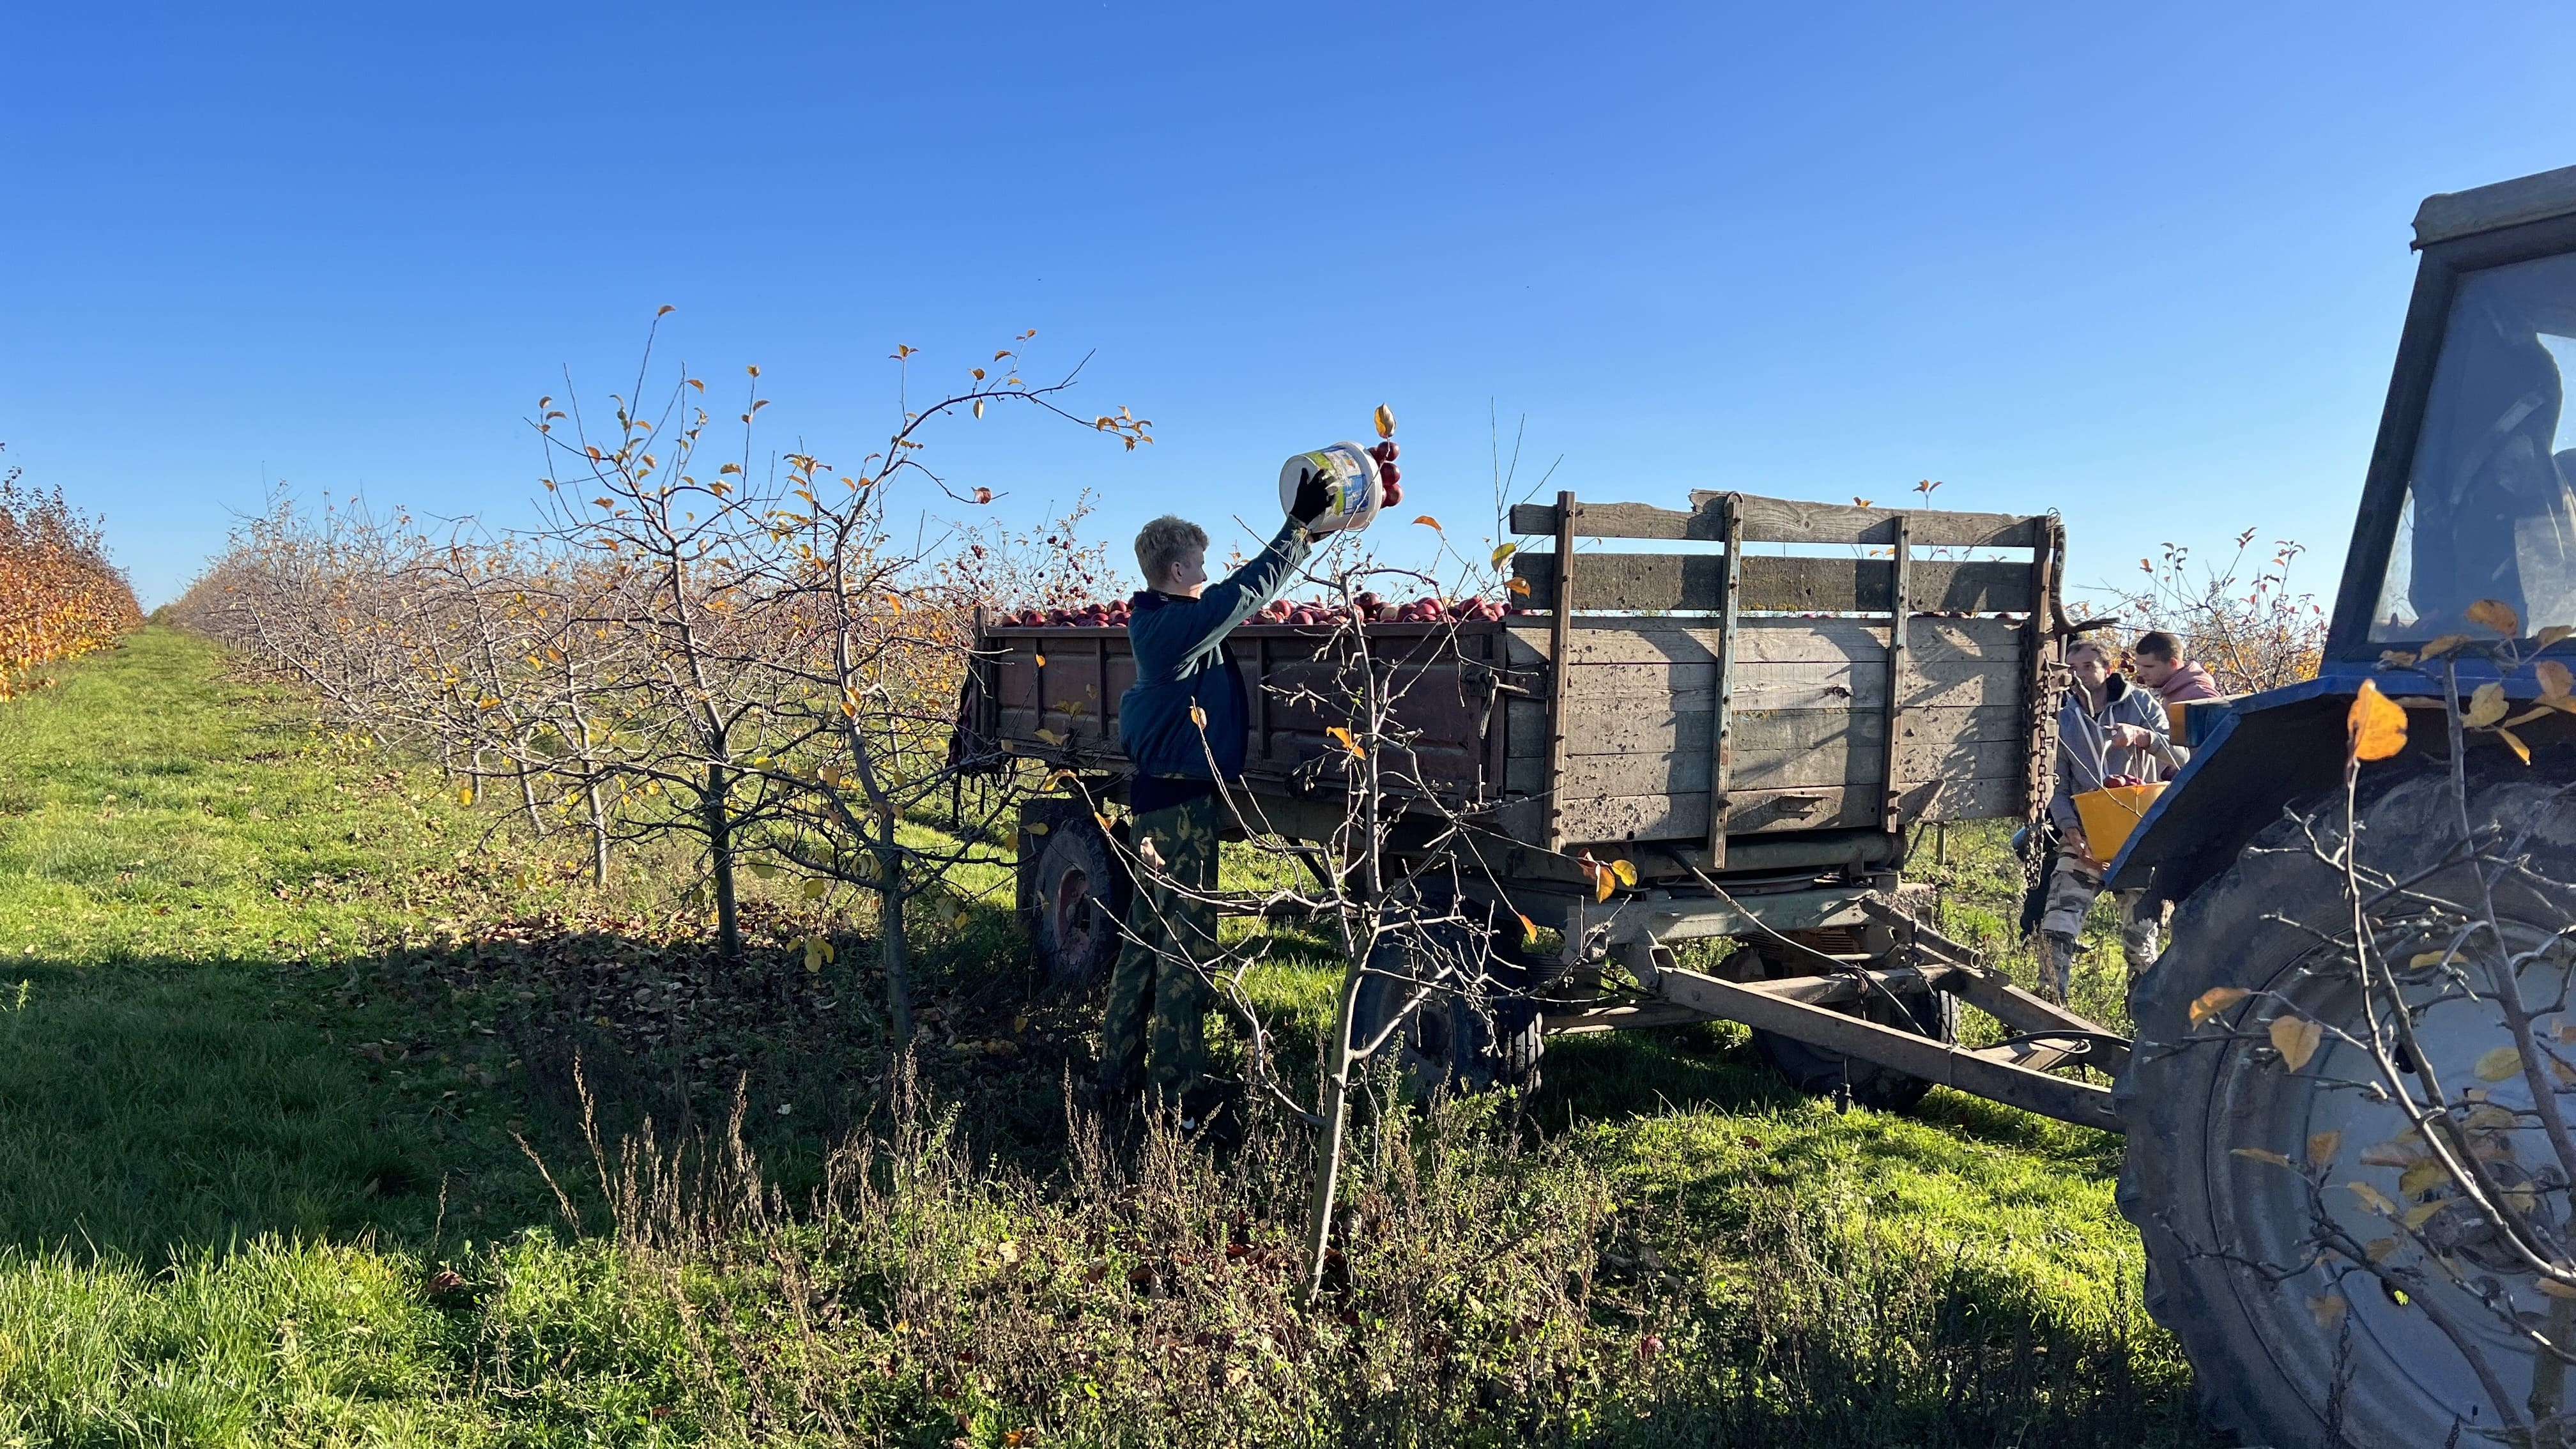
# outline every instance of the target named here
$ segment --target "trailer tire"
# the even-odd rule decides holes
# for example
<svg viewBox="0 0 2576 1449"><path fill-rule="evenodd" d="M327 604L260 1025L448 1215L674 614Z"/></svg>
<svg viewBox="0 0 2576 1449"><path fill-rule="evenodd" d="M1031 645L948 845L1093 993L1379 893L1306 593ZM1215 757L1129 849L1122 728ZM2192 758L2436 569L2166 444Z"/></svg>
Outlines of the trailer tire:
<svg viewBox="0 0 2576 1449"><path fill-rule="evenodd" d="M1825 1097L1880 1111L1901 1112L1918 1105L1933 1085L1925 1079L1809 1044L1784 1034L1757 1029L1752 1032L1754 1044L1767 1063L1796 1089L1810 1096ZM1876 1024L1904 1028L1943 1043L1956 1042L1958 1022L1957 998L1941 990L1924 990L1889 1001L1877 995L1852 1013Z"/></svg>
<svg viewBox="0 0 2576 1449"><path fill-rule="evenodd" d="M2186 1347L2213 1422L2251 1442L2291 1449L2373 1449L2486 1441L2502 1426L2469 1363L2432 1323L2436 1307L2466 1326L2512 1396L2536 1388L2530 1346L2507 1332L2463 1288L2436 1283L2444 1303L2396 1301L2367 1272L2334 1279L2330 1264L2310 1268L2314 1211L2374 1236L2389 1232L2344 1181L2388 1186L2387 1174L2356 1160L2401 1109L2366 1101L2354 1088L2356 1051L2328 1034L2310 1062L2290 1073L2268 1041L2268 1023L2285 1001L2332 1027L2358 1023L2362 997L2342 971L2307 974L2303 967L2353 924L2341 872L2317 853L2341 849L2341 804L2330 794L2292 807L2299 816L2319 815L2314 842L2298 819L2276 821L2179 908L2167 952L2131 989L2134 1055L2114 1087L2127 1132L2117 1205L2140 1232L2147 1254L2146 1307ZM2560 895L2506 873L2497 881L2497 911L2509 931L2545 938L2566 925L2566 894L2576 891L2576 802L2558 795L2546 769L2481 761L2469 771L2471 821L2517 832L2536 819L2523 865ZM2456 838L2448 777L2437 762L2414 773L2382 766L2357 803L2357 862L2371 874L2403 877L2435 866ZM2457 1001L2423 1010L2418 1028L2442 1080L2454 1087L2473 1078L2481 1006ZM2512 1274L2475 1259L2475 1243L2457 1249L2471 1276L2502 1282L2518 1303L2538 1302ZM2454 865L2412 887L2428 897L2457 899L2468 873ZM2195 1027L2192 1006L2216 987L2253 993ZM2522 973L2526 994L2552 990L2545 958ZM2288 1155L2299 1171L2242 1155L2238 1150ZM2311 1194L2305 1171L2328 1186ZM2345 1305L2321 1314L2327 1294Z"/></svg>
<svg viewBox="0 0 2576 1449"><path fill-rule="evenodd" d="M1406 1095L1422 1101L1450 1093L1481 1093L1505 1086L1533 1092L1540 1086L1543 1045L1540 1004L1525 994L1532 988L1527 969L1499 958L1480 932L1461 926L1435 927L1425 949L1444 955L1481 950L1485 971L1499 989L1489 991L1482 1003L1458 991L1438 991L1422 1002L1390 1042L1400 1083ZM1382 1032L1411 995L1404 977L1418 974L1406 944L1391 938L1380 942L1370 958L1372 973L1363 979L1353 1006L1351 1036L1354 1046L1364 1046Z"/></svg>
<svg viewBox="0 0 2576 1449"><path fill-rule="evenodd" d="M1039 989L1045 995L1083 992L1108 975L1121 946L1120 922L1128 902L1130 883L1115 848L1080 800L1032 800L1022 813L1020 893Z"/></svg>

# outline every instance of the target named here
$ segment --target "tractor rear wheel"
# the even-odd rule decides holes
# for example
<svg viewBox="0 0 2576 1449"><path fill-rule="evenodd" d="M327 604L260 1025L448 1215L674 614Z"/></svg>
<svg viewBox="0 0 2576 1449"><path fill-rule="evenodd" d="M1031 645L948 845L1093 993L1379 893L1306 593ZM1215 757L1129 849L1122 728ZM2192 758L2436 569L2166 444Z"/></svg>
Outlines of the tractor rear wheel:
<svg viewBox="0 0 2576 1449"><path fill-rule="evenodd" d="M2569 1402L2568 1369L2545 1357L2489 1304L2499 1303L2568 1345L2576 1318L2461 1212L2435 1206L2451 1189L2401 1172L2409 1118L2381 1087L2364 1048L2374 1032L2345 950L2355 917L2335 855L2343 837L2341 799L2328 795L2269 828L2179 909L2167 953L2131 989L2136 1047L2116 1087L2128 1134L2118 1204L2145 1241L2149 1310L2186 1345L2215 1422L2257 1444L2377 1449L2491 1442L2506 1423ZM2471 825L2522 842L2520 869L2490 871L2509 950L2531 953L2519 976L2525 1000L2563 1003L2576 975L2564 936L2576 896L2576 804L2535 771L2507 760L2469 774ZM2425 916L2421 935L2389 906L2370 924L2377 951L2404 975L2420 1056L2397 1058L2410 1079L2528 1114L2531 1102L2518 1071L2497 1082L2491 1054L2506 1034L2491 999L2454 989L2442 967L2461 916ZM2459 836L2450 781L2438 765L2365 782L2355 858L2366 882L2417 877L2408 900L2477 900L2471 868L2443 862ZM2566 1184L2535 1128L2488 1133L2477 1150L2497 1175L2532 1189L2542 1232L2566 1231ZM2327 1028L2311 1059L2292 1072L2267 1025L2291 1006ZM2393 1272L2423 1266L2413 1293L2319 1246L2335 1233ZM2391 1209L2414 1218L2411 1232L2388 1220ZM2484 1379L2459 1341L2485 1362ZM2437 1265L2415 1243L2445 1254Z"/></svg>

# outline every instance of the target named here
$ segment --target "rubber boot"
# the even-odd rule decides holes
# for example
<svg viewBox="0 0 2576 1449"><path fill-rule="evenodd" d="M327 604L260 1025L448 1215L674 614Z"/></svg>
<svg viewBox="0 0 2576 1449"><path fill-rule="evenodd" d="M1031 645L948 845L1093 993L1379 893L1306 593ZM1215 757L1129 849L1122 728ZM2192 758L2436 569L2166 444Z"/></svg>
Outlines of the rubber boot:
<svg viewBox="0 0 2576 1449"><path fill-rule="evenodd" d="M2066 1005L2071 989L2071 979L2078 946L2077 938L2050 931L2044 935L2045 949L2042 962L2040 994L2055 1004Z"/></svg>

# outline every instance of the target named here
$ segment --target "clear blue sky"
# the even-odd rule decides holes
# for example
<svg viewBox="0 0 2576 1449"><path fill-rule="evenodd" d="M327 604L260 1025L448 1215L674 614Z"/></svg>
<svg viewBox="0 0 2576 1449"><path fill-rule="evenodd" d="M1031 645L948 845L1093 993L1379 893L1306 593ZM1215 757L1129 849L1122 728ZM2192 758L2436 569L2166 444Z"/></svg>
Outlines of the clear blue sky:
<svg viewBox="0 0 2576 1449"><path fill-rule="evenodd" d="M1004 489L1015 517L1096 488L1110 538L1161 510L1269 522L1284 454L1358 432L1380 399L1402 415L1411 512L1487 516L1489 406L1584 497L1675 502L1692 486L1890 502L1928 476L1948 506L2067 514L2078 581L2109 577L2165 537L2209 547L2248 525L2314 545L2321 592L2341 557L2411 274L2407 224L2419 197L2576 161L2566 98L2576 17L2558 6L1169 6L1077 3L964 7L15 6L0 14L9 139L0 148L0 440L31 475L100 510L148 602L170 598L267 480L515 523L538 470L522 420L569 366L591 396L621 385L654 307L674 303L665 343L711 380L760 363L776 441L853 459L883 434L897 341L936 379L1031 326L1046 357L1096 349L1081 402L1155 418L1160 442L1130 455L1081 431L986 421L940 445L961 481Z"/></svg>

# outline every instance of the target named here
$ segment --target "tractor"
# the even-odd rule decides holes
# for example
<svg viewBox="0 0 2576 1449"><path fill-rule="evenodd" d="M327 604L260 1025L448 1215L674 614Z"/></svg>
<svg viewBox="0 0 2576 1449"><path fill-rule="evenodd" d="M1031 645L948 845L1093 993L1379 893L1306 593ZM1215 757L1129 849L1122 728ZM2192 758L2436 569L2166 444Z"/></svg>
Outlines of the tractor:
<svg viewBox="0 0 2576 1449"><path fill-rule="evenodd" d="M2576 1346L2569 1141L2558 1107L2576 1088L2576 732L2561 641L2576 622L2576 431L2564 372L2576 355L2576 166L2425 200L2414 223L2419 265L2317 678L2219 705L2191 761L2146 813L2110 866L2110 882L2172 903L2169 947L2131 990L2135 1037L2113 1092L2128 1144L2118 1200L2145 1240L2149 1308L2187 1346L2216 1422L2256 1444L2390 1446L2576 1443L2565 1387ZM2354 730L2394 706L2408 723L2402 748L2363 749Z"/></svg>

